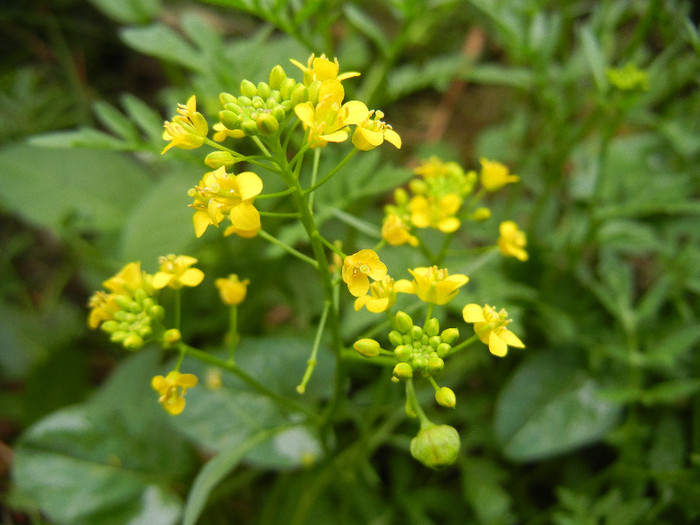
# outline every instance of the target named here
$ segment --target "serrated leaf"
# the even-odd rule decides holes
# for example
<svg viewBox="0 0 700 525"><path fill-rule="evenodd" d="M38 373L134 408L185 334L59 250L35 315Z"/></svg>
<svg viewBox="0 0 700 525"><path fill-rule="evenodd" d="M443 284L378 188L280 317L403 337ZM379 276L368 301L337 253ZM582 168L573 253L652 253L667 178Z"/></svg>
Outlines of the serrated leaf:
<svg viewBox="0 0 700 525"><path fill-rule="evenodd" d="M494 426L494 433L506 456L513 461L531 461L559 455L601 439L617 422L620 410L619 406L601 398L599 385L562 353L567 351L563 349L557 352L549 352L537 355L524 362L516 371L505 386L497 402Z"/></svg>

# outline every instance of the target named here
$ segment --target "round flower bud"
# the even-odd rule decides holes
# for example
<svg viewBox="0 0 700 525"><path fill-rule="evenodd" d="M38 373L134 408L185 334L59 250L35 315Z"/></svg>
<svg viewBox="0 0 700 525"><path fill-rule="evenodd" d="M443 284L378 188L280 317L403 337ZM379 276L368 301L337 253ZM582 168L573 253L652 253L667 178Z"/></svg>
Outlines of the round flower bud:
<svg viewBox="0 0 700 525"><path fill-rule="evenodd" d="M259 132L257 124L255 121L248 117L241 122L240 129L244 132L246 136L256 136Z"/></svg>
<svg viewBox="0 0 700 525"><path fill-rule="evenodd" d="M403 344L403 338L400 332L396 331L397 330L392 330L388 335L389 342L395 347L400 345Z"/></svg>
<svg viewBox="0 0 700 525"><path fill-rule="evenodd" d="M148 314L149 317L153 320L154 320L158 321L163 319L165 315L165 312L164 308L160 305L154 305L153 307L149 309Z"/></svg>
<svg viewBox="0 0 700 525"><path fill-rule="evenodd" d="M270 110L270 114L280 123L285 119L286 115L286 113L284 109L281 105L276 105L275 107Z"/></svg>
<svg viewBox="0 0 700 525"><path fill-rule="evenodd" d="M118 330L119 328L120 323L114 320L107 320L102 323L100 327L102 330L108 333L112 333Z"/></svg>
<svg viewBox="0 0 700 525"><path fill-rule="evenodd" d="M403 311L399 311L395 316L394 323L395 326L398 331L406 335L413 327L413 321L409 315Z"/></svg>
<svg viewBox="0 0 700 525"><path fill-rule="evenodd" d="M219 100L221 105L224 106L228 103L237 103L237 98L231 94L229 93L223 92L219 94Z"/></svg>
<svg viewBox="0 0 700 525"><path fill-rule="evenodd" d="M255 120L258 128L261 134L266 135L271 135L275 133L279 130L279 123L271 114L266 112L262 112L257 115Z"/></svg>
<svg viewBox="0 0 700 525"><path fill-rule="evenodd" d="M443 467L453 464L456 460L459 452L460 444L460 438L455 428L448 425L432 425L421 429L415 437L411 440L410 447L411 455L426 466L437 469Z"/></svg>
<svg viewBox="0 0 700 525"><path fill-rule="evenodd" d="M379 343L375 340L367 338L364 338L359 340L354 343L353 347L357 352L366 357L374 357L379 355L381 347Z"/></svg>
<svg viewBox="0 0 700 525"><path fill-rule="evenodd" d="M491 216L491 210L486 207L477 208L472 214L471 218L476 221L481 222L488 220Z"/></svg>
<svg viewBox="0 0 700 525"><path fill-rule="evenodd" d="M314 105L318 103L318 97L322 82L316 80L309 85L306 90L308 94L308 99L300 100L303 102L307 100L310 101Z"/></svg>
<svg viewBox="0 0 700 525"><path fill-rule="evenodd" d="M278 88L282 97L286 100L290 100L292 91L296 87L297 83L294 79L288 77L283 80Z"/></svg>
<svg viewBox="0 0 700 525"><path fill-rule="evenodd" d="M423 335L423 330L420 326L414 325L411 329L411 334L414 340L414 341L418 340L422 340L421 339Z"/></svg>
<svg viewBox="0 0 700 525"><path fill-rule="evenodd" d="M436 391L435 396L436 402L440 405L444 407L450 408L454 408L456 404L456 398L455 394L452 389L446 387L442 387Z"/></svg>
<svg viewBox="0 0 700 525"><path fill-rule="evenodd" d="M244 79L241 83L240 87L240 91L242 95L250 98L254 97L258 94L258 90L254 84L248 80Z"/></svg>
<svg viewBox="0 0 700 525"><path fill-rule="evenodd" d="M428 359L427 367L431 374L438 373L444 369L444 360L439 357L434 355Z"/></svg>
<svg viewBox="0 0 700 525"><path fill-rule="evenodd" d="M397 359L402 362L407 361L411 358L412 352L412 347L405 345L398 345L394 350L394 354Z"/></svg>
<svg viewBox="0 0 700 525"><path fill-rule="evenodd" d="M287 77L286 73L281 65L276 65L270 72L269 80L269 84L271 88L276 90L280 89L282 83Z"/></svg>
<svg viewBox="0 0 700 525"><path fill-rule="evenodd" d="M226 110L230 111L234 113L238 114L242 112L242 110L241 106L236 103L227 103L223 105L223 109Z"/></svg>
<svg viewBox="0 0 700 525"><path fill-rule="evenodd" d="M238 96L238 105L242 107L248 107L252 105L252 102L251 97L244 96L240 96L239 98Z"/></svg>
<svg viewBox="0 0 700 525"><path fill-rule="evenodd" d="M439 357L443 358L447 356L451 350L452 348L449 344L445 343L441 343L437 346L436 351Z"/></svg>
<svg viewBox="0 0 700 525"><path fill-rule="evenodd" d="M239 115L229 110L223 110L219 112L219 118L222 123L226 128L231 129L238 129L240 122Z"/></svg>
<svg viewBox="0 0 700 525"><path fill-rule="evenodd" d="M257 85L257 94L261 97L266 100L270 95L271 92L271 88L267 83L263 82L259 82Z"/></svg>
<svg viewBox="0 0 700 525"><path fill-rule="evenodd" d="M209 167L213 169L217 169L222 166L229 167L233 166L236 161L232 154L226 151L213 151L208 154L205 158L204 163Z"/></svg>
<svg viewBox="0 0 700 525"><path fill-rule="evenodd" d="M407 203L409 198L408 194L404 188L397 188L394 192L394 200L397 205L402 205Z"/></svg>
<svg viewBox="0 0 700 525"><path fill-rule="evenodd" d="M425 333L429 336L436 336L439 332L439 321L435 318L431 318L424 323L424 329Z"/></svg>
<svg viewBox="0 0 700 525"><path fill-rule="evenodd" d="M295 106L298 104L306 101L308 96L307 88L302 84L297 84L291 93L290 98L292 105Z"/></svg>
<svg viewBox="0 0 700 525"><path fill-rule="evenodd" d="M135 333L130 333L122 342L123 347L130 350L136 350L140 349L143 345L144 341L142 337Z"/></svg>
<svg viewBox="0 0 700 525"><path fill-rule="evenodd" d="M403 380L407 380L411 378L413 374L413 369L408 363L402 362L396 365L393 370L393 376L398 379Z"/></svg>
<svg viewBox="0 0 700 525"><path fill-rule="evenodd" d="M430 336L428 344L429 344L431 348L436 349L442 342L441 338L438 336Z"/></svg>
<svg viewBox="0 0 700 525"><path fill-rule="evenodd" d="M257 95L253 97L251 101L252 105L255 109L261 109L265 108L265 101L259 96Z"/></svg>
<svg viewBox="0 0 700 525"><path fill-rule="evenodd" d="M459 337L459 330L456 328L447 328L439 335L444 343L451 344Z"/></svg>
<svg viewBox="0 0 700 525"><path fill-rule="evenodd" d="M177 329L168 329L163 335L163 343L168 346L174 345L181 340L181 332Z"/></svg>

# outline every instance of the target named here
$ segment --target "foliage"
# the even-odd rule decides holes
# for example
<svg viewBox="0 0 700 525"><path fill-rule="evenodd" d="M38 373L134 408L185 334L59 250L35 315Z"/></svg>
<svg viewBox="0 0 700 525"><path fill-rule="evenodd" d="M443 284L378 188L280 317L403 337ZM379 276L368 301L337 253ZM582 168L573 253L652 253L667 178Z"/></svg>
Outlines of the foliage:
<svg viewBox="0 0 700 525"><path fill-rule="evenodd" d="M700 37L690 1L396 0L389 2L341 1L211 0L203 4L92 0L86 14L78 2L51 2L58 69L22 64L18 53L0 73L1 172L0 339L0 438L14 453L2 503L3 521L43 523L308 523L641 524L688 523L700 518L700 367L698 363L700 270L700 119ZM279 122L281 131L220 143L246 164L227 171L256 171L265 185L255 204L262 216L263 233L249 240L212 231L195 238L188 192L202 177L202 150L164 149L162 115L196 95L196 108L211 124L219 118L221 91L237 96L244 80L268 82L275 64L305 83L289 58L304 62L311 52L339 58L341 70L363 73L343 81L346 99L381 108L404 144L350 155L350 142L311 150L292 111ZM166 307L145 346L129 356L108 342L104 333L86 331L86 303L93 290L130 261L140 261L147 276L163 272L156 258L169 253L194 255L206 276L203 285L149 291L149 298ZM400 201L431 194L411 173L434 155L476 178L481 159L498 159L518 175L497 192L466 191L458 230L447 212L440 219L411 210L412 228L400 247L381 242L383 219L406 212ZM116 96L80 79L69 51L76 26L91 36L106 18L120 40L111 44L122 53L158 64L168 87ZM375 247L401 292L391 317L355 308L338 266L317 275L308 262L361 253ZM432 323L460 329L436 382L405 382L405 367L394 368L414 320L428 334ZM527 345L502 359L491 356L461 308L470 304L507 306L512 330ZM181 415L171 416L160 407L150 379L178 368L199 378ZM436 459L430 446L416 455L417 437L456 427L462 444L452 466L432 471L411 457ZM422 301L421 271L433 263L469 278L434 307ZM261 197L293 188L282 173L285 157L302 175L318 235L313 236L289 199ZM501 257L495 245L500 222L514 220L527 236L527 261ZM220 300L213 280L233 273L250 280L244 302L229 309ZM19 40L35 22L3 6ZM179 339L166 330L177 325L177 294L182 294ZM443 391L436 407L434 396L439 385L449 385L457 404ZM421 363L413 357L399 362L418 372ZM265 156L258 145L288 148ZM349 263L376 264L366 253ZM453 435L447 430L440 435L449 448ZM410 317L407 331L396 309ZM487 205L491 218L476 213Z"/></svg>

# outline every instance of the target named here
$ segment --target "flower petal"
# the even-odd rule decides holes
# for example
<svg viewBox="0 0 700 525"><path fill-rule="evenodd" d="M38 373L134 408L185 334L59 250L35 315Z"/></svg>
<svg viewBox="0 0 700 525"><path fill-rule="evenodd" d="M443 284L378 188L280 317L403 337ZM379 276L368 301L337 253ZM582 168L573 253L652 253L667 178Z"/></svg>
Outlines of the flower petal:
<svg viewBox="0 0 700 525"><path fill-rule="evenodd" d="M469 323L484 322L486 321L483 311L483 307L477 304L468 304L462 309L462 314L465 321Z"/></svg>
<svg viewBox="0 0 700 525"><path fill-rule="evenodd" d="M525 348L524 343L512 332L506 328L502 328L498 333L499 338L503 340L507 345L519 348Z"/></svg>
<svg viewBox="0 0 700 525"><path fill-rule="evenodd" d="M507 345L493 330L489 336L489 351L494 355L500 357L504 357L507 353Z"/></svg>

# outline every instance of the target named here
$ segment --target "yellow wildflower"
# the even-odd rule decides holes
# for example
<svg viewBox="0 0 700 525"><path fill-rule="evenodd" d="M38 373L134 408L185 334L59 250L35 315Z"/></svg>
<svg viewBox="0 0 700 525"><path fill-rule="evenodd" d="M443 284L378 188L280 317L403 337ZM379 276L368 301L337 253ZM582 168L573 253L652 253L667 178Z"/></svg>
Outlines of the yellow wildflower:
<svg viewBox="0 0 700 525"><path fill-rule="evenodd" d="M218 226L227 215L233 224L225 231L224 235L235 233L245 238L255 237L261 226L259 213L253 204L255 197L261 193L263 184L259 176L252 172L244 172L238 175L233 175L226 172L225 167L222 166L215 171L206 173L199 185L189 190L188 194L194 198L194 203L189 206L196 210L193 219L196 236L200 237L209 225Z"/></svg>
<svg viewBox="0 0 700 525"><path fill-rule="evenodd" d="M194 149L199 147L203 144L208 132L208 126L206 120L202 114L196 111L196 98L193 94L188 100L186 104L178 104L177 115L170 121L165 121L164 126L163 139L171 142L160 152L163 154L174 146L183 149Z"/></svg>
<svg viewBox="0 0 700 525"><path fill-rule="evenodd" d="M367 249L363 249L356 253L345 258L343 263L342 276L343 281L347 284L350 292L353 296L358 297L365 295L368 291L370 287L369 278L378 281L384 278L387 273L387 267L373 250Z"/></svg>
<svg viewBox="0 0 700 525"><path fill-rule="evenodd" d="M365 104L359 101L350 101L342 104L345 95L344 90L340 82L336 80L328 80L322 83L319 91L318 102L315 106L310 102L298 103L294 108L295 113L301 121L308 132L308 140L312 148L323 147L329 142L344 142L349 137L348 125L355 125L364 120L369 112Z"/></svg>
<svg viewBox="0 0 700 525"><path fill-rule="evenodd" d="M447 178L462 177L464 174L462 168L454 161L445 162L435 156L431 156L428 160L424 161L414 169L414 173L421 176L426 179Z"/></svg>
<svg viewBox="0 0 700 525"><path fill-rule="evenodd" d="M389 211L384 220L382 226L382 236L390 245L397 246L407 243L414 247L418 245L419 243L418 239L410 233L410 224L395 213Z"/></svg>
<svg viewBox="0 0 700 525"><path fill-rule="evenodd" d="M155 289L161 289L167 286L174 289L182 288L183 286L194 287L200 284L204 278L204 274L199 268L189 268L198 261L196 258L184 255L176 256L170 253L169 255L160 257L159 260L160 265L159 270L153 277L153 285Z"/></svg>
<svg viewBox="0 0 700 525"><path fill-rule="evenodd" d="M396 293L394 290L394 281L389 275L385 275L382 279L370 284L368 294L358 297L354 303L354 309L358 312L364 305L371 313L378 313L386 311L394 305L396 300Z"/></svg>
<svg viewBox="0 0 700 525"><path fill-rule="evenodd" d="M236 305L242 303L246 296L247 292L247 287L250 281L247 279L241 281L236 274L231 274L226 278L219 278L215 280L215 284L219 291L222 302L228 305Z"/></svg>
<svg viewBox="0 0 700 525"><path fill-rule="evenodd" d="M160 395L159 401L168 412L172 415L177 415L181 413L185 406L185 396L187 388L191 388L197 385L198 379L194 374L182 374L177 371L171 371L164 377L160 375L153 377L151 384L153 389L157 391Z"/></svg>
<svg viewBox="0 0 700 525"><path fill-rule="evenodd" d="M445 233L450 233L455 231L460 227L461 221L454 216L459 210L462 204L462 199L457 193L449 193L442 196L431 196L417 195L411 198L409 205L409 209L411 213L411 221L417 228L426 228L431 227L436 228Z"/></svg>
<svg viewBox="0 0 700 525"><path fill-rule="evenodd" d="M500 189L507 184L518 182L520 178L516 175L510 174L508 167L501 163L483 158L480 161L482 166L480 180L482 187L486 190L492 192Z"/></svg>
<svg viewBox="0 0 700 525"><path fill-rule="evenodd" d="M466 275L462 274L449 275L448 269L440 269L436 266L430 267L419 267L409 271L413 277L413 282L403 279L396 282L395 289L397 292L417 294L422 301L439 305L444 305L454 298L457 294L459 288L467 283L469 279Z"/></svg>
<svg viewBox="0 0 700 525"><path fill-rule="evenodd" d="M528 258L528 254L525 248L527 244L526 234L518 229L517 223L511 221L505 221L500 224L499 228L500 236L498 240L498 247L502 254L507 257L514 257L521 261L526 261Z"/></svg>
<svg viewBox="0 0 700 525"><path fill-rule="evenodd" d="M469 323L473 323L475 332L483 343L487 344L491 353L497 356L502 357L506 355L508 350L508 346L520 348L526 347L521 340L512 332L505 327L512 321L508 317L506 310L502 309L499 311L487 304L483 307L477 304L467 304L462 311L464 320Z"/></svg>
<svg viewBox="0 0 700 525"><path fill-rule="evenodd" d="M118 295L123 295L132 296L137 289L143 288L150 293L152 286L151 277L141 270L140 262L131 262L126 265L114 276L103 282L105 288Z"/></svg>
<svg viewBox="0 0 700 525"><path fill-rule="evenodd" d="M368 112L364 120L358 123L353 134L352 140L353 144L358 150L365 151L373 149L382 144L385 140L393 145L399 150L402 144L400 136L387 124L381 120L384 116L383 112L373 110Z"/></svg>
<svg viewBox="0 0 700 525"><path fill-rule="evenodd" d="M98 291L89 299L88 306L91 309L88 316L88 325L90 329L97 329L102 322L115 319L114 314L121 309L115 300L115 294L109 294L103 291Z"/></svg>
<svg viewBox="0 0 700 525"><path fill-rule="evenodd" d="M315 81L323 82L329 80L334 80L341 81L361 75L357 72L347 72L339 75L339 63L337 57L331 62L323 53L319 58L312 53L307 62L307 67L294 59L290 59L290 62L300 69L303 73L304 84L308 86Z"/></svg>

